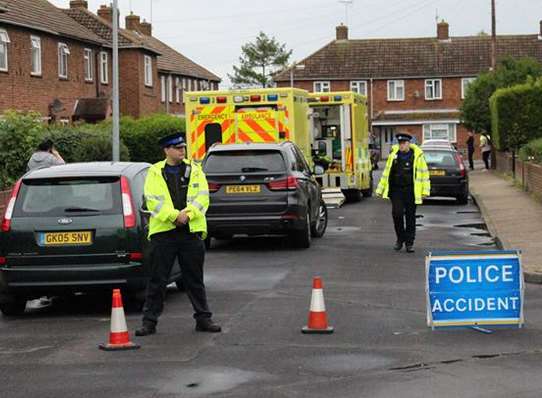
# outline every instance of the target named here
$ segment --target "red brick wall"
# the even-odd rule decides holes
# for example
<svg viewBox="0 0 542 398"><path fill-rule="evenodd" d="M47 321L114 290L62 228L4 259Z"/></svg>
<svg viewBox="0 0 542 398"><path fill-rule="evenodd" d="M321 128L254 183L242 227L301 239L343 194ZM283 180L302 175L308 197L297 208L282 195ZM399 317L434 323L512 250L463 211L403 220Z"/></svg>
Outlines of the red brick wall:
<svg viewBox="0 0 542 398"><path fill-rule="evenodd" d="M98 47L67 39L47 35L40 32L33 32L27 29L4 26L10 37L11 42L8 46L8 56L9 72L0 72L0 114L8 109L27 110L39 111L44 116L48 115L48 106L56 97L63 103L65 110L56 115L60 117L68 117L72 115L76 99L84 97L96 97L97 91L109 95L111 91L110 85L97 84L99 77L95 69L94 82L86 82L84 78L84 60L83 56L84 48L92 48L94 56L100 51ZM33 33L41 38L42 56L42 77L31 76L31 46L30 37ZM58 77L58 42L66 43L71 51L68 57L68 79L62 79ZM112 75L110 70L109 76L111 80ZM95 67L98 61L95 57ZM109 64L111 70L111 60Z"/></svg>
<svg viewBox="0 0 542 398"><path fill-rule="evenodd" d="M515 181L526 191L534 194L537 198L542 200L542 165L537 164L530 162L524 162L517 158L516 157L515 177ZM513 158L511 153L505 152L496 152L496 168L497 172L511 176L513 176Z"/></svg>

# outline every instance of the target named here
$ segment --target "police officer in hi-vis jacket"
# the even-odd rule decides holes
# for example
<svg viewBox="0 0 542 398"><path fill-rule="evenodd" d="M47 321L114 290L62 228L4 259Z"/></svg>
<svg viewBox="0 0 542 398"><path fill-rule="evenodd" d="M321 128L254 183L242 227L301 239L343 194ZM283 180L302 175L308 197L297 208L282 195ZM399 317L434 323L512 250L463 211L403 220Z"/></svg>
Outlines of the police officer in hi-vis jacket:
<svg viewBox="0 0 542 398"><path fill-rule="evenodd" d="M163 138L158 142L164 151L166 159L153 165L149 169L144 188L146 205L151 214L149 222L149 236L151 243L152 272L148 283L145 302L143 309L143 326L135 332L137 336L146 336L155 333L158 320L163 308L167 284L174 262L178 257L182 275L182 280L194 310L194 317L196 321L196 331L207 332L220 332L222 328L211 320L212 314L208 307L203 275L203 267L205 252L204 240L207 234L206 213L209 203L208 183L200 164L186 160L186 143L180 134L174 134Z"/></svg>
<svg viewBox="0 0 542 398"><path fill-rule="evenodd" d="M398 252L405 244L407 253L413 253L416 228L416 206L423 203L423 198L430 195L430 181L428 168L422 150L416 145L411 143L412 136L403 133L395 135L399 144L394 145L388 158L386 166L376 191L377 195L387 199L391 199L392 205L392 212L397 239L394 248Z"/></svg>

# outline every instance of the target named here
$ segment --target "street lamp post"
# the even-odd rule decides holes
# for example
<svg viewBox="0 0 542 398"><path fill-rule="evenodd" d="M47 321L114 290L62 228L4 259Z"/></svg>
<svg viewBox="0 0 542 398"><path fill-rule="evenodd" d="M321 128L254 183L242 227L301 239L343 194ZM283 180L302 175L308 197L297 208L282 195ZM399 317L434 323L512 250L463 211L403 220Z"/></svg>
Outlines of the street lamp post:
<svg viewBox="0 0 542 398"><path fill-rule="evenodd" d="M113 71L112 104L113 117L112 124L112 159L115 163L120 160L120 115L119 92L119 70L118 37L119 24L118 4L118 0L113 0L113 13L112 33Z"/></svg>

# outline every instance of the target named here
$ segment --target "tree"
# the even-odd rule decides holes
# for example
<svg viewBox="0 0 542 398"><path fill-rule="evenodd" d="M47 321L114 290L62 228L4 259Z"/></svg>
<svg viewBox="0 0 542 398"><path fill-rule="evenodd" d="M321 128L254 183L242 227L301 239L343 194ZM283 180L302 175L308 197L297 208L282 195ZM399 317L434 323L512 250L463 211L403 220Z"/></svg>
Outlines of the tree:
<svg viewBox="0 0 542 398"><path fill-rule="evenodd" d="M480 133L491 133L492 125L490 107L490 98L498 89L524 83L528 80L529 76L536 78L542 76L542 66L537 60L529 58L518 59L508 58L504 58L499 64L495 71L482 73L476 80L469 85L464 101L461 107L461 117L466 127L475 132Z"/></svg>
<svg viewBox="0 0 542 398"><path fill-rule="evenodd" d="M242 54L239 58L239 66L233 66L234 74L228 75L230 79L235 86L249 86L267 87L271 86L272 81L271 76L273 72L280 69L284 69L287 64L292 53L292 50L286 50L286 45L278 42L274 37L270 38L264 33L260 32L255 41L245 44L242 48Z"/></svg>

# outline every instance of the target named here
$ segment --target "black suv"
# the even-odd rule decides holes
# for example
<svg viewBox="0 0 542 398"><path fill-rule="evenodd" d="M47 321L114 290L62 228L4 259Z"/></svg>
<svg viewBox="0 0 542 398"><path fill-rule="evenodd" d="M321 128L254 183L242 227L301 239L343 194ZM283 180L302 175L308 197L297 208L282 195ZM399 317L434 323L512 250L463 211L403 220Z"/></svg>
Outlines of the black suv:
<svg viewBox="0 0 542 398"><path fill-rule="evenodd" d="M7 206L1 227L0 238L0 310L8 316L24 312L26 301L34 298L115 287L125 288L129 293L136 293L140 299L148 278L147 214L143 209L143 189L149 163L119 163L102 162L64 165L30 172L17 182ZM177 281L181 289L180 270L176 264L171 276L171 282Z"/></svg>
<svg viewBox="0 0 542 398"><path fill-rule="evenodd" d="M209 149L203 165L209 183L210 197L210 205L207 215L209 237L228 239L235 235L287 235L295 246L301 248L309 248L312 237L322 237L327 227L327 210L322 198L321 190L302 153L296 145L290 142L285 142L280 144L261 144L257 143L237 144L216 144Z"/></svg>

